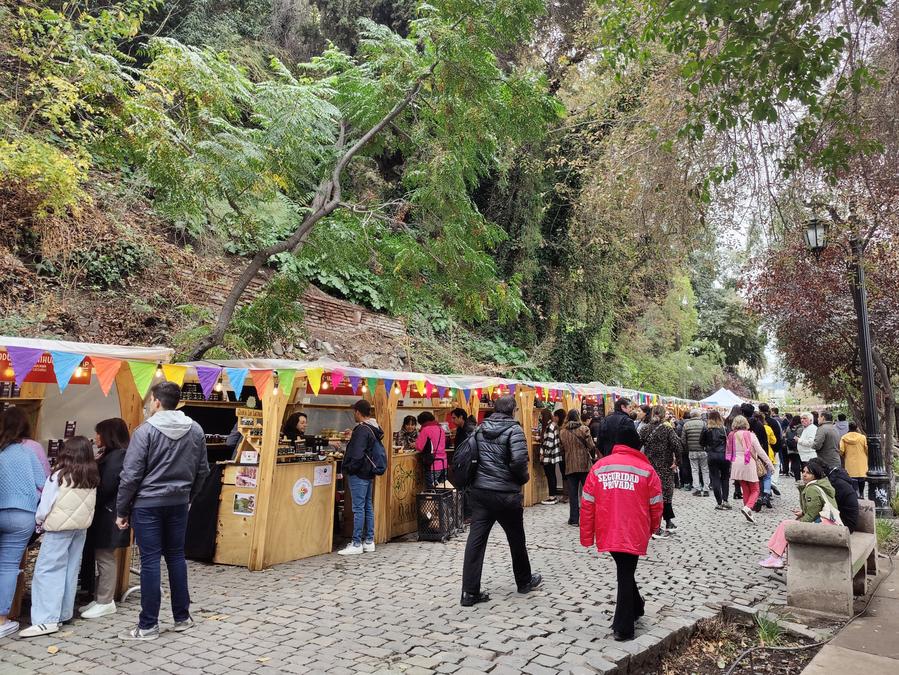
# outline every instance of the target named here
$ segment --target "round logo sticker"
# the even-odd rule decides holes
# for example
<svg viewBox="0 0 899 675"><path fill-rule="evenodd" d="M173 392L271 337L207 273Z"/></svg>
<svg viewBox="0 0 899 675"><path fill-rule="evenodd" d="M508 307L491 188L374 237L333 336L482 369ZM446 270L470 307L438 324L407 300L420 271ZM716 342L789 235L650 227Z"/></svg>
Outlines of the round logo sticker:
<svg viewBox="0 0 899 675"><path fill-rule="evenodd" d="M297 505L304 505L311 499L312 491L312 485L308 479L304 477L297 480L294 484L292 490L293 499Z"/></svg>

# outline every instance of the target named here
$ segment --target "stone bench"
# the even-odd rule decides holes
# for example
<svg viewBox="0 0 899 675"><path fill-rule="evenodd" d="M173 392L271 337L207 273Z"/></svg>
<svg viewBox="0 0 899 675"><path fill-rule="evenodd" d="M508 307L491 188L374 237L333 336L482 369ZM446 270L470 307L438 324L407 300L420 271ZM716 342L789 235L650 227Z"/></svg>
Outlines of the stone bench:
<svg viewBox="0 0 899 675"><path fill-rule="evenodd" d="M785 534L788 543L787 592L787 603L789 607L848 618L853 615L853 596L865 594L867 574L877 575L877 546L875 530L875 507L873 502L859 499L859 520L856 532L850 534L847 527L797 522L787 523Z"/></svg>

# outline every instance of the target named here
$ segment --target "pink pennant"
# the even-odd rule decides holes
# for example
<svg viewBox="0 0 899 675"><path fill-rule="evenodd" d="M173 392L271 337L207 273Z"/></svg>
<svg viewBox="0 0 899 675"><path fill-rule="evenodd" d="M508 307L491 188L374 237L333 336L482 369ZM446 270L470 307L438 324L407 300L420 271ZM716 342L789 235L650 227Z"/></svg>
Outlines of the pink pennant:
<svg viewBox="0 0 899 675"><path fill-rule="evenodd" d="M425 385L425 395L427 398L431 398L434 390L434 386L431 382L427 381Z"/></svg>
<svg viewBox="0 0 899 675"><path fill-rule="evenodd" d="M337 389L343 381L343 373L337 370L331 372L330 377L332 389Z"/></svg>

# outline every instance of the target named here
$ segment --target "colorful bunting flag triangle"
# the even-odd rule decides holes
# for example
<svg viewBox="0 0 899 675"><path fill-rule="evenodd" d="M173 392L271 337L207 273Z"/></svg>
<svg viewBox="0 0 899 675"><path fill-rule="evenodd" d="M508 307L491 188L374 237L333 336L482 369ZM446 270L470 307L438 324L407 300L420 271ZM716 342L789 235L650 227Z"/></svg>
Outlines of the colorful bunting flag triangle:
<svg viewBox="0 0 899 675"><path fill-rule="evenodd" d="M272 377L273 371L271 370L260 369L258 370L250 370L250 372L258 398L261 399L265 394L266 388Z"/></svg>
<svg viewBox="0 0 899 675"><path fill-rule="evenodd" d="M98 381L105 396L108 396L109 392L122 363L122 360L104 357L90 356Z"/></svg>
<svg viewBox="0 0 899 675"><path fill-rule="evenodd" d="M330 376L331 384L332 389L337 389L343 381L343 373L338 370L332 371Z"/></svg>
<svg viewBox="0 0 899 675"><path fill-rule="evenodd" d="M163 364L162 367L163 375L166 380L174 383L181 387L183 386L185 376L188 368L185 366L170 364Z"/></svg>
<svg viewBox="0 0 899 675"><path fill-rule="evenodd" d="M378 380L374 377L366 378L367 386L373 397L376 390Z"/></svg>
<svg viewBox="0 0 899 675"><path fill-rule="evenodd" d="M50 351L57 382L60 392L64 391L68 385L72 376L84 359L83 355L64 352Z"/></svg>
<svg viewBox="0 0 899 675"><path fill-rule="evenodd" d="M233 392L234 391L236 400L240 400L245 381L248 374L249 370L245 368L224 368ZM165 371L165 366L162 367Z"/></svg>
<svg viewBox="0 0 899 675"><path fill-rule="evenodd" d="M322 376L324 372L323 368L316 367L312 368L309 368L305 370L307 381L314 395L318 395L321 386Z"/></svg>
<svg viewBox="0 0 899 675"><path fill-rule="evenodd" d="M358 393L358 389L359 389L362 378L357 376L349 376L349 380L350 386L354 394Z"/></svg>
<svg viewBox="0 0 899 675"><path fill-rule="evenodd" d="M204 395L204 398L208 400L220 376L223 369L220 367L200 366L196 366L196 370L199 382Z"/></svg>
<svg viewBox="0 0 899 675"><path fill-rule="evenodd" d="M403 397L405 397L408 389L409 381L405 380L399 380L398 383L399 388Z"/></svg>
<svg viewBox="0 0 899 675"><path fill-rule="evenodd" d="M284 369L282 370L278 369L279 383L279 387L287 398L290 399L293 390L296 373L296 369Z"/></svg>
<svg viewBox="0 0 899 675"><path fill-rule="evenodd" d="M14 379L17 386L21 386L25 379L43 355L45 350L27 347L9 346L6 349L8 354L10 363L14 373Z"/></svg>
<svg viewBox="0 0 899 675"><path fill-rule="evenodd" d="M153 362L129 360L127 363L133 380L138 393L143 400L153 381L157 367Z"/></svg>

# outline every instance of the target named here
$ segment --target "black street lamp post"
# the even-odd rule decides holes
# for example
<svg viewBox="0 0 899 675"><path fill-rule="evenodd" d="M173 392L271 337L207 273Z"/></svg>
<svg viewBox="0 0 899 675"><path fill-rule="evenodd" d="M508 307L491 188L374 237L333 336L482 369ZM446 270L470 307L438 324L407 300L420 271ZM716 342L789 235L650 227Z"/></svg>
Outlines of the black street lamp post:
<svg viewBox="0 0 899 675"><path fill-rule="evenodd" d="M874 367L872 355L870 328L867 309L865 279L863 261L864 245L856 235L850 239L849 246L853 276L852 292L857 322L857 341L860 354L865 424L868 448L868 465L867 478L869 499L875 503L877 515L884 516L892 516L892 510L889 503L889 479L884 462L880 424L875 399ZM826 246L827 224L817 219L812 219L808 224L806 232L806 244L817 256Z"/></svg>

